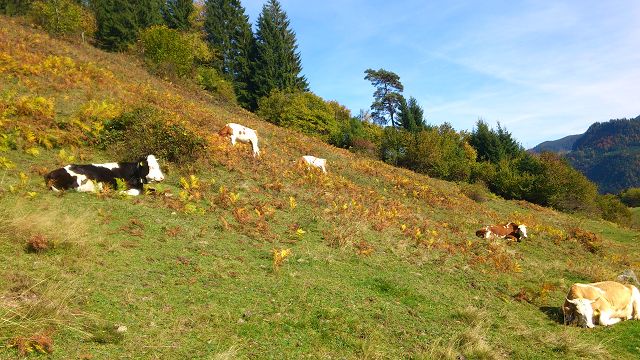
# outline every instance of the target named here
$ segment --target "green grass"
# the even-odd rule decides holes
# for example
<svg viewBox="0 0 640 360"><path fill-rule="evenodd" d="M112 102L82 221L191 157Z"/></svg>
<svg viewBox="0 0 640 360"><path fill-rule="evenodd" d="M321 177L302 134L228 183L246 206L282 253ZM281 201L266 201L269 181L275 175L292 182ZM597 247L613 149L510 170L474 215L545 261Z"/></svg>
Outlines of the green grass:
<svg viewBox="0 0 640 360"><path fill-rule="evenodd" d="M156 194L130 198L113 194L54 193L46 190L40 173L68 162L57 158L61 147L84 163L113 160L113 154L86 147L74 148L66 144L51 150L40 148L40 156L27 155L22 147L0 153L16 167L0 169L0 344L46 332L53 339L52 359L84 358L252 358L279 359L320 358L375 359L379 358L454 359L461 354L470 359L635 359L640 347L640 322L628 321L609 328L584 329L562 326L558 308L572 282L608 280L628 268L638 271L638 232L606 222L560 213L529 204L490 196L481 204L467 198L456 184L425 177L358 156L264 122L239 109L213 102L200 92L166 83L147 75L131 58L64 43L13 23L15 31L5 34L15 46L1 50L12 54L16 48L35 63L55 49L79 61L91 61L113 73L118 86L112 88L93 83L69 87L57 79L8 71L0 72L0 85L9 84L21 94L38 93L56 98L56 120L72 116L87 100L107 98L126 107L150 103L176 115L210 141L211 149L197 165L184 167L162 162L166 177ZM211 134L229 119L258 128L264 155L254 160L245 146L232 147ZM529 227L530 238L520 243L480 240L473 233L483 224L523 220ZM604 252L594 254L566 236L573 226L602 236ZM328 158L331 170L327 177L295 167L294 162L306 152ZM201 183L188 200L180 197L180 178L195 174ZM27 244L35 235L50 241L50 250L27 252ZM274 267L272 250L291 249L291 255L278 267ZM0 358L15 358L17 349L1 346ZM17 46L33 38L41 40L28 46ZM136 89L138 102L131 104Z"/></svg>

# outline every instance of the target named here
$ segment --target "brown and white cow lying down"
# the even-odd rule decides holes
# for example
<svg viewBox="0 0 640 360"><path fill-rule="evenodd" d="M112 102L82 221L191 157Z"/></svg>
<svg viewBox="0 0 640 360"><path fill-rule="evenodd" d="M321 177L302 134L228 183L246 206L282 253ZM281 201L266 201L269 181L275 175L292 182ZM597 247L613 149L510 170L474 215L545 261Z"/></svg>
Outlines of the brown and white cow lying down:
<svg viewBox="0 0 640 360"><path fill-rule="evenodd" d="M527 238L527 230L524 224L519 225L512 222L510 222L504 225L486 225L481 229L476 231L476 236L486 239L493 238L493 237L514 239L519 242L521 238Z"/></svg>
<svg viewBox="0 0 640 360"><path fill-rule="evenodd" d="M252 145L253 155L254 157L260 154L258 146L258 141L257 132L254 130L239 124L233 123L227 123L223 128L219 130L218 135L225 137L229 137L232 145L235 145L237 140L244 143L249 143Z"/></svg>
<svg viewBox="0 0 640 360"><path fill-rule="evenodd" d="M594 326L594 319L596 319L598 324L605 326L612 325L622 320L640 319L640 293L636 287L632 285L625 285L617 282L609 281L587 284L577 283L571 286L562 308L563 312L565 325L573 323L576 319L579 326L593 328Z"/></svg>

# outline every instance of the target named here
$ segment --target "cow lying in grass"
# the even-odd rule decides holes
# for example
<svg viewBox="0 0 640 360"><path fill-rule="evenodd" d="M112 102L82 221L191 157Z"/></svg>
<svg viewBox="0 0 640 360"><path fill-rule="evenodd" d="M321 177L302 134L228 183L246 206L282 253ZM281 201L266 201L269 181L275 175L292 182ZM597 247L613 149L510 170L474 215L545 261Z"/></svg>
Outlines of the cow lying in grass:
<svg viewBox="0 0 640 360"><path fill-rule="evenodd" d="M225 137L230 137L231 143L233 146L238 141L245 143L249 143L252 145L253 153L254 157L260 154L258 146L258 140L256 131L239 124L233 123L227 123L218 133L219 135Z"/></svg>
<svg viewBox="0 0 640 360"><path fill-rule="evenodd" d="M527 238L527 227L523 224L518 225L518 224L512 222L510 222L504 225L486 225L481 229L476 231L476 236L486 239L493 238L507 238L513 240L519 241L523 238Z"/></svg>
<svg viewBox="0 0 640 360"><path fill-rule="evenodd" d="M583 327L594 328L594 318L599 325L607 326L615 324L622 320L640 319L640 293L636 287L632 285L626 285L611 281L602 282L587 284L581 284L577 283L571 286L562 308L563 312L565 325L573 323L576 319L579 326Z"/></svg>
<svg viewBox="0 0 640 360"><path fill-rule="evenodd" d="M112 189L116 189L118 185L117 179L121 179L127 186L126 194L135 196L140 194L143 189L143 184L153 181L159 182L164 180L164 176L161 171L157 160L154 155L150 155L135 162L125 162L83 165L72 164L52 171L45 175L45 180L48 186L51 190L58 191L70 189L74 189L81 192L94 192L101 189L106 182Z"/></svg>
<svg viewBox="0 0 640 360"><path fill-rule="evenodd" d="M326 159L318 158L314 156L305 155L307 156L301 156L301 161L302 161L307 164L307 167L313 166L321 170L326 174L327 173L326 166Z"/></svg>

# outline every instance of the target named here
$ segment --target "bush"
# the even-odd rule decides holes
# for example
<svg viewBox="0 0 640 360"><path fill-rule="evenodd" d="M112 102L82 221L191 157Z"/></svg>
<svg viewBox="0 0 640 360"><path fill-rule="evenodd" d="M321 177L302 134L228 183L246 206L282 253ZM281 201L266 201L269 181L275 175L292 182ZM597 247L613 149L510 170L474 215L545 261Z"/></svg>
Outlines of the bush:
<svg viewBox="0 0 640 360"><path fill-rule="evenodd" d="M603 248L603 239L595 233L575 227L568 230L569 236L569 240L577 241L579 243L588 251L595 254L602 252Z"/></svg>
<svg viewBox="0 0 640 360"><path fill-rule="evenodd" d="M93 33L95 30L95 21L89 11L73 0L48 0L46 1L36 1L32 3L30 8L29 13L34 22L43 28L48 32L55 35L64 35L84 32L85 33Z"/></svg>
<svg viewBox="0 0 640 360"><path fill-rule="evenodd" d="M212 53L202 39L196 34L185 34L173 29L170 29L164 26L152 26L142 31L140 35L140 47L144 58L151 70L162 75L185 77L192 74L196 64L209 61L212 57Z"/></svg>
<svg viewBox="0 0 640 360"><path fill-rule="evenodd" d="M222 77L219 74L214 68L200 66L197 70L196 82L206 90L214 93L227 102L236 103L236 98L233 86L233 84Z"/></svg>
<svg viewBox="0 0 640 360"><path fill-rule="evenodd" d="M151 153L163 159L177 163L186 163L194 160L201 156L205 148L205 141L195 134L181 125L167 122L159 110L147 107L143 107L122 114L112 120L105 122L105 128L99 143L104 148L112 148L121 158L133 160Z"/></svg>
<svg viewBox="0 0 640 360"><path fill-rule="evenodd" d="M269 96L261 98L258 103L258 109L257 114L268 121L280 126L296 129L306 134L318 137L327 142L330 137L338 131L337 113L335 106L325 101L320 97L310 92L287 92L275 89L273 89Z"/></svg>
<svg viewBox="0 0 640 360"><path fill-rule="evenodd" d="M599 209L601 213L601 217L606 220L620 224L628 224L631 219L631 211L614 195L608 194L598 196L596 202Z"/></svg>
<svg viewBox="0 0 640 360"><path fill-rule="evenodd" d="M460 184L460 189L463 194L474 201L479 203L486 202L489 198L490 192L485 184L481 183L475 183L471 184L465 183Z"/></svg>
<svg viewBox="0 0 640 360"><path fill-rule="evenodd" d="M437 178L454 181L468 181L474 167L476 154L474 149L468 144L463 136L452 129L450 125L446 124L439 127L428 127L416 132L410 132L389 127L383 129L379 147L380 157L384 162L403 167Z"/></svg>
<svg viewBox="0 0 640 360"><path fill-rule="evenodd" d="M640 207L640 188L630 188L620 193L620 198L623 203L629 207Z"/></svg>

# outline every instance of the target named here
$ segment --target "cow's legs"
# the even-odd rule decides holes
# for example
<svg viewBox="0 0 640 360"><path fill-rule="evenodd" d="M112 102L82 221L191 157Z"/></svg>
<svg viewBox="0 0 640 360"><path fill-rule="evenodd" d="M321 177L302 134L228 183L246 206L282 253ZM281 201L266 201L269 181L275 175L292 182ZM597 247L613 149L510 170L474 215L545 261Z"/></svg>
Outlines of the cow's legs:
<svg viewBox="0 0 640 360"><path fill-rule="evenodd" d="M253 156L259 155L259 150L257 142L257 140L252 140L251 143L253 152Z"/></svg>
<svg viewBox="0 0 640 360"><path fill-rule="evenodd" d="M235 135L231 135L230 137L231 141L231 144L234 145L236 144L236 139Z"/></svg>
<svg viewBox="0 0 640 360"><path fill-rule="evenodd" d="M602 312L599 317L599 324L604 326L608 326L613 325L621 321L621 319L616 317L617 318L612 318L610 313L608 312Z"/></svg>

